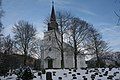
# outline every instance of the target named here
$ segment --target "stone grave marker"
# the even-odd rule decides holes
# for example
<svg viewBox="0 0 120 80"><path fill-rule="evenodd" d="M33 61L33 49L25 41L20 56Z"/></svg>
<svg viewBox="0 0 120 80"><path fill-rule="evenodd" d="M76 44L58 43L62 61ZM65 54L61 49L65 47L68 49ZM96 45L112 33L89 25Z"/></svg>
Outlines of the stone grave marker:
<svg viewBox="0 0 120 80"><path fill-rule="evenodd" d="M56 76L56 72L54 70L53 72L53 76Z"/></svg>
<svg viewBox="0 0 120 80"><path fill-rule="evenodd" d="M62 80L62 77L58 77L58 80Z"/></svg>
<svg viewBox="0 0 120 80"><path fill-rule="evenodd" d="M80 73L77 73L77 75L80 75Z"/></svg>
<svg viewBox="0 0 120 80"><path fill-rule="evenodd" d="M63 73L64 76L67 77L67 73Z"/></svg>
<svg viewBox="0 0 120 80"><path fill-rule="evenodd" d="M51 72L47 72L46 75L46 80L52 80L52 73Z"/></svg>
<svg viewBox="0 0 120 80"><path fill-rule="evenodd" d="M73 79L77 79L76 75L75 77L74 75Z"/></svg>

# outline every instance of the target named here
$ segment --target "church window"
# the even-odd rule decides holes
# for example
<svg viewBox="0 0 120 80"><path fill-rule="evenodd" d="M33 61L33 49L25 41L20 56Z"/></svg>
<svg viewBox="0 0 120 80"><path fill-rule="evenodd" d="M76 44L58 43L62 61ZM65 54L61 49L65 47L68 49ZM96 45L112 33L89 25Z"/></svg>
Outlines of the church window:
<svg viewBox="0 0 120 80"><path fill-rule="evenodd" d="M51 51L52 50L50 46L49 51Z"/></svg>

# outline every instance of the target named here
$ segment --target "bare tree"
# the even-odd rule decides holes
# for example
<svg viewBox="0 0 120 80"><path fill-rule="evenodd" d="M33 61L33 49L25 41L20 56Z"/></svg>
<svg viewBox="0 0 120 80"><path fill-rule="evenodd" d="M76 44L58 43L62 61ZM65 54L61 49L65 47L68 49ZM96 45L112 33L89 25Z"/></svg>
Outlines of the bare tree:
<svg viewBox="0 0 120 80"><path fill-rule="evenodd" d="M8 70L9 70L11 65L14 65L9 63L11 61L8 61L12 59L8 58L9 57L9 55L10 57L13 52L13 41L10 36L9 34L8 36L7 36L3 38L3 43L2 41L3 44L1 52L0 56L1 54L0 60L1 58L0 62L0 66L1 64L0 68L2 71L2 72L0 71L1 74L3 72L4 75Z"/></svg>
<svg viewBox="0 0 120 80"><path fill-rule="evenodd" d="M4 37L3 49L4 59L4 65L5 67L10 69L10 66L14 64L10 63L12 64L8 63L11 61L8 61L12 58L7 59L9 58L7 57L13 54L13 48L14 42L11 38L9 34L8 36Z"/></svg>
<svg viewBox="0 0 120 80"><path fill-rule="evenodd" d="M0 0L0 34L3 28L2 20L1 19L3 16L4 12L2 8L2 0ZM0 35L1 37L1 33Z"/></svg>
<svg viewBox="0 0 120 80"><path fill-rule="evenodd" d="M114 52L111 57L113 58L111 59L115 62L115 66L120 67L120 52Z"/></svg>
<svg viewBox="0 0 120 80"><path fill-rule="evenodd" d="M32 43L30 46L31 46L30 50L28 51L30 51L30 55L36 58L37 58L37 59L39 63L39 65L35 62L34 68L40 69L42 70L43 68L43 64L42 66L43 60L41 55L43 54L43 49L44 47L43 42L40 38L36 38ZM37 65L36 66L36 64L37 64ZM39 67L40 68L38 68L38 67Z"/></svg>
<svg viewBox="0 0 120 80"><path fill-rule="evenodd" d="M9 34L8 37L7 35L4 39L3 48L3 53L6 54L12 54L13 52L13 46L14 42L11 38Z"/></svg>
<svg viewBox="0 0 120 80"><path fill-rule="evenodd" d="M2 46L3 46L2 42L3 40L2 41L3 36L2 32L3 28L2 19L4 12L2 8L2 0L0 0L0 51L2 50Z"/></svg>
<svg viewBox="0 0 120 80"><path fill-rule="evenodd" d="M120 8L118 6L118 10L114 11L114 13L117 17L118 18L117 21L117 25L120 25ZM120 0L114 0L117 5L117 3L120 4Z"/></svg>
<svg viewBox="0 0 120 80"><path fill-rule="evenodd" d="M66 32L66 31L68 28L70 24L69 22L71 18L71 16L69 12L65 11L61 12L63 11L59 11L58 13L57 11L57 20L59 28L60 39L59 40L59 35L58 37L56 31L54 31L56 40L58 45L58 50L59 50L61 54L61 59L62 57L61 62L61 68L62 68L66 67L64 65L64 51L65 53L64 46L64 35Z"/></svg>
<svg viewBox="0 0 120 80"><path fill-rule="evenodd" d="M4 13L2 7L2 0L0 0L0 75L5 75L5 73L6 73L8 69L6 68L9 68L5 65L4 65L6 60L5 59L4 55L5 56L3 53L3 49L4 41L4 37L2 33L3 29L2 18Z"/></svg>
<svg viewBox="0 0 120 80"><path fill-rule="evenodd" d="M68 40L70 45L72 46L74 50L74 54L75 68L77 68L77 56L80 52L82 55L81 50L82 42L83 42L87 34L89 25L86 21L81 20L78 18L72 18L71 20L71 24L69 28L70 32L69 35L70 33L69 39L70 40Z"/></svg>
<svg viewBox="0 0 120 80"><path fill-rule="evenodd" d="M14 35L16 44L16 46L22 53L23 51L24 57L24 66L26 66L26 61L28 53L28 49L31 47L29 46L33 40L34 38L35 40L36 31L35 27L33 25L26 21L20 20L22 21L20 21L16 24L14 25L13 30Z"/></svg>
<svg viewBox="0 0 120 80"><path fill-rule="evenodd" d="M31 54L32 55L37 58L40 59L41 57L41 55L43 47L43 41L39 38L37 39L36 39L32 42L30 50Z"/></svg>
<svg viewBox="0 0 120 80"><path fill-rule="evenodd" d="M38 59L40 63L40 67L39 67L41 70L44 69L44 61L43 60L44 52L49 49L49 45L46 45L42 42L44 41L39 38L37 38L32 42L30 50L31 54L32 55Z"/></svg>
<svg viewBox="0 0 120 80"><path fill-rule="evenodd" d="M118 12L114 11L115 15L118 17L117 24L118 26L120 23L120 13L119 15L120 12Z"/></svg>
<svg viewBox="0 0 120 80"><path fill-rule="evenodd" d="M87 51L91 54L95 55L97 59L97 63L96 66L98 67L102 66L100 64L100 56L104 56L102 55L106 53L109 51L110 47L109 47L107 42L106 44L106 42L102 40L102 36L101 35L95 28L91 27L90 26L89 30L86 41L85 47Z"/></svg>

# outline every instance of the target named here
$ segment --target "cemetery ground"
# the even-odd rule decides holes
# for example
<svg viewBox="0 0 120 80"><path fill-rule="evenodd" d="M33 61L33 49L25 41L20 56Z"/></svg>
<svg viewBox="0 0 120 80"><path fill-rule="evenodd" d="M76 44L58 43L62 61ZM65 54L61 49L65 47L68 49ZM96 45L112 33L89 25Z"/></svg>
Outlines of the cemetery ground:
<svg viewBox="0 0 120 80"><path fill-rule="evenodd" d="M79 69L47 69L44 71L43 72L43 73L40 71L31 70L33 75L34 75L33 79L27 79L30 80L120 80L120 68L83 68ZM0 80L25 80L23 79L19 79L17 75L15 74L11 74L13 75L9 75L5 77L3 76L0 77Z"/></svg>

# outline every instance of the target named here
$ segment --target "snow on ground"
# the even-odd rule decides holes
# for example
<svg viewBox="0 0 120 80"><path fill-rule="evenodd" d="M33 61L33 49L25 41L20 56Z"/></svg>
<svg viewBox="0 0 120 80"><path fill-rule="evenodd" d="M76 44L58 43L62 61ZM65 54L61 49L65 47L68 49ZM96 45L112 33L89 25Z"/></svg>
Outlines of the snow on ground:
<svg viewBox="0 0 120 80"><path fill-rule="evenodd" d="M17 76L13 74L12 76L8 76L4 78L3 75L1 78L0 76L0 80L16 80Z"/></svg>
<svg viewBox="0 0 120 80"><path fill-rule="evenodd" d="M113 69L109 68L100 68L96 69L92 68L93 69L76 69L78 70L70 69L47 69L46 72L51 72L52 76L52 79L55 80L120 80L120 68L111 68ZM37 77L32 80L47 80L46 79L46 74L42 74L42 79L41 79L40 75L39 77L37 72L34 72L34 75ZM16 80L16 78L17 76L13 74L14 75L10 76L3 78L5 77L0 77L1 80Z"/></svg>
<svg viewBox="0 0 120 80"><path fill-rule="evenodd" d="M88 80L92 80L91 77L92 74L94 78L95 75L95 80L109 80L108 77L111 76L113 77L113 80L120 80L120 68L114 68L111 70L108 68L103 69L105 68L100 68L98 69L93 69L81 70L83 69L73 70L74 69L70 70L67 69L63 70L47 70L47 72L52 72L53 76L53 80L60 80L57 78L61 77L62 79L63 80L85 80L83 79Z"/></svg>

